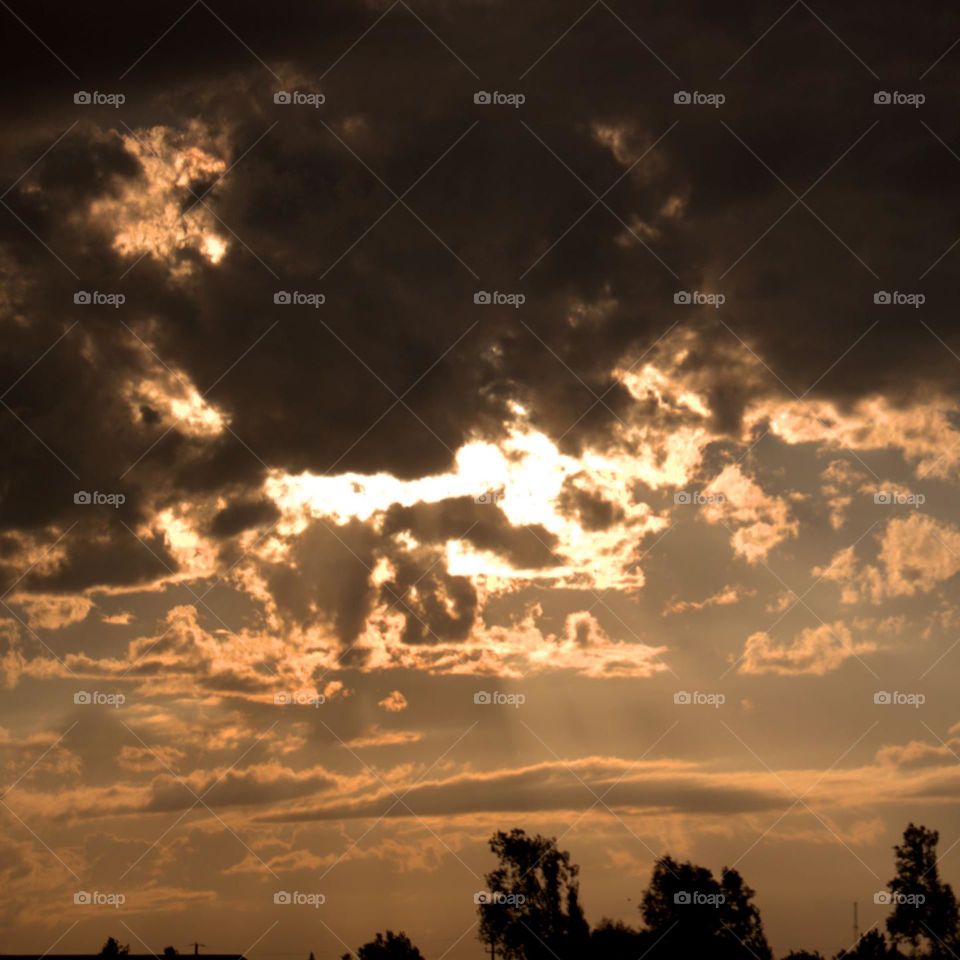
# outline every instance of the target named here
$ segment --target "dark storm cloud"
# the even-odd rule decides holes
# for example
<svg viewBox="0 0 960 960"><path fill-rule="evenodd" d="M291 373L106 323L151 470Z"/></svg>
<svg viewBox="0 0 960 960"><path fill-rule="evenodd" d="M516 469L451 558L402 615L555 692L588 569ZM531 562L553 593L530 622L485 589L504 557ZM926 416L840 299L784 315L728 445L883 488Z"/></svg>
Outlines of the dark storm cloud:
<svg viewBox="0 0 960 960"><path fill-rule="evenodd" d="M624 511L619 505L596 494L577 488L568 479L559 497L559 507L568 515L574 516L584 529L594 531L606 529L624 517Z"/></svg>
<svg viewBox="0 0 960 960"><path fill-rule="evenodd" d="M265 500L254 500L240 500L230 504L215 515L210 525L210 533L216 538L228 538L249 529L275 522L279 517L279 512L272 502Z"/></svg>
<svg viewBox="0 0 960 960"><path fill-rule="evenodd" d="M479 549L493 551L515 567L545 567L560 561L553 551L557 538L539 525L512 527L501 511L468 498L454 498L430 504L388 508L378 528L356 521L341 525L328 520L315 520L293 543L290 556L282 562L264 563L261 571L282 615L304 626L323 618L332 624L340 640L347 646L356 640L376 600L390 611L404 618L403 642L418 644L465 640L476 618L478 597L470 578L448 574L442 549L447 540L463 539ZM388 572L374 584L373 572L380 559L388 562ZM411 534L417 545L410 545L400 534ZM354 651L344 655L356 659L362 653Z"/></svg>
<svg viewBox="0 0 960 960"><path fill-rule="evenodd" d="M553 550L557 544L557 537L538 524L516 527L511 525L503 512L486 503L479 503L464 497L429 503L420 503L410 507L395 505L386 512L383 527L385 533L394 534L400 531L410 531L420 542L441 543L455 539L465 540L480 550L488 550L498 554L517 568L536 568L552 566L562 562Z"/></svg>
<svg viewBox="0 0 960 960"><path fill-rule="evenodd" d="M369 582L375 559L377 539L370 527L355 521L339 527L324 521L316 521L298 537L286 562L265 565L264 574L272 595L283 615L302 624L308 624L322 615L330 618L339 637L347 644L356 638L375 598Z"/></svg>
<svg viewBox="0 0 960 960"><path fill-rule="evenodd" d="M80 121L8 194L0 218L0 266L8 289L3 303L5 407L0 438L13 463L3 476L0 522L8 530L72 523L77 488L124 492L127 525L135 528L156 506L259 483L266 465L293 471L388 471L407 478L442 470L468 436L495 432L514 397L569 448L604 435L630 400L608 375L619 357L639 355L676 320L700 332L685 364L704 369L720 425L731 428L754 391L806 391L847 401L878 389L903 399L920 389L955 389L957 364L929 330L956 346L952 286L956 253L933 265L960 233L960 220L945 199L960 181L960 164L936 138L960 150L960 126L950 96L960 64L953 54L919 79L960 29L960 14L862 3L829 12L829 29L800 4L752 48L777 15L758 2L732 10L694 3L619 11L629 30L600 4L551 48L583 11L581 4L414 5L442 42L400 4L349 50L387 5L197 5L163 37L186 6L98 4L94 10L35 3L21 15L69 69L10 17L0 49L12 95L0 107L5 146L0 165L10 185L76 120ZM181 127L196 117L230 139L229 172L206 197L232 247L216 268L196 260L197 281L179 285L149 256L131 270L85 213L90 203L143 176L117 137L158 123ZM144 407L133 417L122 393L153 365L131 331L149 340L164 364L184 372L228 419L231 430L214 439L189 438ZM94 545L44 590L140 577L125 551L107 562ZM747 340L774 372L757 384L714 361ZM338 615L344 635L354 633L369 590L359 569ZM73 293L88 288L126 292L123 310L73 308ZM728 300L721 310L675 306L673 292L721 289ZM877 289L926 292L922 312L872 304ZM323 91L323 108L274 105L271 94L279 88ZM873 105L877 89L925 92L925 109ZM124 92L120 110L72 104L76 89ZM474 106L476 89L525 93L523 108ZM677 89L723 92L724 108L674 105ZM323 308L274 305L277 289L325 293ZM474 305L477 290L524 293L521 308ZM97 518L93 539L130 540L122 525ZM479 533L527 556L516 534ZM456 633L471 613L467 595L448 629ZM604 198L594 203L661 135L662 139ZM235 512L218 522L228 530L245 519Z"/></svg>
<svg viewBox="0 0 960 960"><path fill-rule="evenodd" d="M404 618L403 642L413 644L426 644L466 640L475 621L478 601L477 591L468 577L450 575L443 565L443 553L423 548L399 551L391 557L394 573L381 587L380 599Z"/></svg>

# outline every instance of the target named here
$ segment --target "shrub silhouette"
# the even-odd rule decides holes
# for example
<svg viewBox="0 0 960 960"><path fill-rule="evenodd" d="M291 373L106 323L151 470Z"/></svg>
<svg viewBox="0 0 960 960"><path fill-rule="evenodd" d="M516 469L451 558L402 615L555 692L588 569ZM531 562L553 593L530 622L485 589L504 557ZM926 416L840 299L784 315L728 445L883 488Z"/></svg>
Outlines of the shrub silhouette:
<svg viewBox="0 0 960 960"><path fill-rule="evenodd" d="M357 951L357 960L424 960L419 950L404 932L395 934L390 930L386 930L386 936L377 931L374 940L363 945ZM350 953L342 954L341 960L352 960Z"/></svg>

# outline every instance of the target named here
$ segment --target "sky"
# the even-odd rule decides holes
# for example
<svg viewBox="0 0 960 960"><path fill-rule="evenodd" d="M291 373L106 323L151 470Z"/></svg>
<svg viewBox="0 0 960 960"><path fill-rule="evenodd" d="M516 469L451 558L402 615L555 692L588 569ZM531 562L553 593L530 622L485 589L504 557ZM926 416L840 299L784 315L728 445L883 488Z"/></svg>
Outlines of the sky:
<svg viewBox="0 0 960 960"><path fill-rule="evenodd" d="M6 952L91 952L112 934L141 954L193 942L256 959L341 956L388 928L405 930L429 960L479 958L474 897L493 865L489 835L515 827L556 837L579 866L586 918L633 922L656 856L739 870L754 889L774 951L850 947L854 900L863 930L885 917L873 899L893 873L892 846L910 820L939 829L942 875L960 884L960 726L955 693L960 676L960 406L960 336L955 319L960 220L950 200L960 183L960 10L856 1L832 9L815 5L462 0L56 4L3 2L0 176L0 477L0 916Z"/></svg>

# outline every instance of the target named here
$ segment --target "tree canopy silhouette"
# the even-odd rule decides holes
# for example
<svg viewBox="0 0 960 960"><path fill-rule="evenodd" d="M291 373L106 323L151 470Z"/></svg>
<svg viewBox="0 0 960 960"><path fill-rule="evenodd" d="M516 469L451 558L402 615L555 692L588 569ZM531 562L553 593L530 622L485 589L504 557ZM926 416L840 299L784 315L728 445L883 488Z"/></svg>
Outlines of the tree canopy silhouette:
<svg viewBox="0 0 960 960"><path fill-rule="evenodd" d="M649 887L643 897L641 910L646 926L656 945L651 952L655 956L709 956L719 960L771 960L772 955L764 933L759 910L753 902L754 893L737 871L724 869L718 882L709 869L687 862L681 863L667 855L656 860Z"/></svg>
<svg viewBox="0 0 960 960"><path fill-rule="evenodd" d="M887 960L901 955L886 940L884 936L879 930L874 929L867 932L860 937L852 950L841 950L837 955L836 960Z"/></svg>
<svg viewBox="0 0 960 960"><path fill-rule="evenodd" d="M497 831L490 840L490 846L500 865L486 876L489 893L477 901L480 920L480 939L494 948L504 960L556 960L557 956L568 958L583 956L588 943L589 929L579 902L578 866L571 863L569 853L558 849L556 840L538 835L530 837L523 830L515 829L508 833Z"/></svg>
<svg viewBox="0 0 960 960"><path fill-rule="evenodd" d="M958 945L958 912L956 900L950 885L941 882L938 870L936 848L939 838L939 833L910 823L904 833L903 842L894 847L896 858L896 874L888 884L893 910L887 920L887 929L896 944L908 944L914 954L920 945L924 946L926 955L936 958L953 956Z"/></svg>

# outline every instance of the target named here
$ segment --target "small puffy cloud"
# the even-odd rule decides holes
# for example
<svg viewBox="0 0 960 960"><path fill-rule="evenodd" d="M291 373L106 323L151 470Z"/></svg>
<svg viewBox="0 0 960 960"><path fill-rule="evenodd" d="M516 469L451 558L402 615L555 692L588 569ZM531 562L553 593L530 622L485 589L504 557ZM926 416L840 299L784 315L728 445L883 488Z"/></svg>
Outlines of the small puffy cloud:
<svg viewBox="0 0 960 960"><path fill-rule="evenodd" d="M676 600L667 605L662 612L662 616L667 616L694 611L699 611L713 607L733 605L748 597L754 596L756 591L737 585L726 585L718 591L701 601L688 601Z"/></svg>
<svg viewBox="0 0 960 960"><path fill-rule="evenodd" d="M832 529L840 529L846 521L848 509L853 502L854 494L863 490L867 478L863 471L847 460L837 459L830 461L821 473L821 491L828 507Z"/></svg>
<svg viewBox="0 0 960 960"><path fill-rule="evenodd" d="M773 674L782 676L809 675L823 675L840 667L847 659L874 652L877 644L867 641L855 641L848 627L841 620L836 622L802 630L792 642L781 644L773 640L767 632L759 631L749 636L745 643L740 672L746 674Z"/></svg>
<svg viewBox="0 0 960 960"><path fill-rule="evenodd" d="M919 593L928 593L960 571L960 530L948 524L942 524L927 515L915 514L906 518L892 520L884 531L879 558L883 566L882 592L886 596L912 596Z"/></svg>
<svg viewBox="0 0 960 960"><path fill-rule="evenodd" d="M330 701L339 698L347 699L353 692L347 688L342 681L336 680L332 680L325 685L323 691L323 695L326 701Z"/></svg>
<svg viewBox="0 0 960 960"><path fill-rule="evenodd" d="M814 567L813 574L842 585L843 603L854 603L864 598L877 605L890 598L928 594L960 572L960 529L923 514L914 513L909 516L890 520L880 536L880 546L876 563L859 568L852 546L837 552L825 567Z"/></svg>
<svg viewBox="0 0 960 960"><path fill-rule="evenodd" d="M32 628L55 630L84 621L93 605L89 599L81 596L61 596L36 594L26 595L11 597L11 602L18 604L23 608L27 623Z"/></svg>
<svg viewBox="0 0 960 960"><path fill-rule="evenodd" d="M129 625L133 620L133 614L129 611L124 611L113 614L101 616L101 622L110 625Z"/></svg>
<svg viewBox="0 0 960 960"><path fill-rule="evenodd" d="M703 494L714 499L704 507L704 518L711 523L720 523L736 529L731 532L731 544L735 552L751 563L764 559L775 546L798 533L798 523L791 515L788 504L783 498L769 495L752 479L745 474L739 464L729 464L704 489Z"/></svg>
<svg viewBox="0 0 960 960"><path fill-rule="evenodd" d="M388 712L395 713L405 710L408 706L408 701L401 691L395 690L389 693L384 699L378 702L378 706Z"/></svg>

